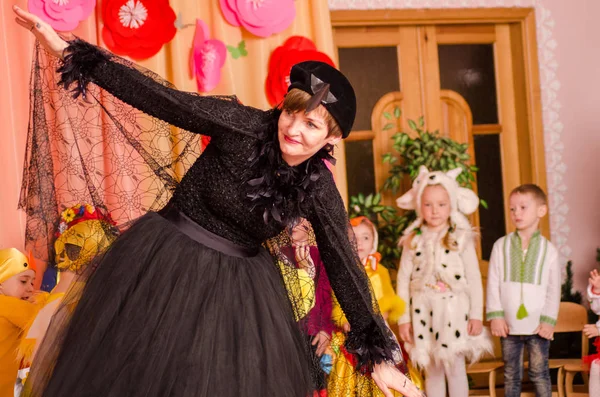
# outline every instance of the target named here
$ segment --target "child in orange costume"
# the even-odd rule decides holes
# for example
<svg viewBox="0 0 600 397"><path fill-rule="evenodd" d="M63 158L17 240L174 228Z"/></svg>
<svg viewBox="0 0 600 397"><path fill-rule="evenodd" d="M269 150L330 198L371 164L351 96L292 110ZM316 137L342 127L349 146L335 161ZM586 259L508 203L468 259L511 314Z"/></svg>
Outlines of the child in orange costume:
<svg viewBox="0 0 600 397"><path fill-rule="evenodd" d="M20 367L20 361L17 356L17 352L26 327L36 315L38 306L28 301L33 295L33 284L36 274L27 257L15 248L0 249L0 396L13 396L18 371Z"/></svg>
<svg viewBox="0 0 600 397"><path fill-rule="evenodd" d="M406 304L402 299L395 294L388 270L379 263L381 256L377 251L378 241L378 234L374 224L364 216L352 218L350 222L357 241L357 250L371 284L372 289L383 317L390 323L395 324L404 312ZM328 397L368 396L383 397L383 395L369 376L364 376L354 369L356 363L354 357L345 350L344 345L345 335L350 329L349 323L335 298L332 313L333 321L342 332L336 332L333 336L331 344L336 354L336 358L328 384ZM422 386L418 372L406 361L409 365L409 371L413 381L418 387Z"/></svg>

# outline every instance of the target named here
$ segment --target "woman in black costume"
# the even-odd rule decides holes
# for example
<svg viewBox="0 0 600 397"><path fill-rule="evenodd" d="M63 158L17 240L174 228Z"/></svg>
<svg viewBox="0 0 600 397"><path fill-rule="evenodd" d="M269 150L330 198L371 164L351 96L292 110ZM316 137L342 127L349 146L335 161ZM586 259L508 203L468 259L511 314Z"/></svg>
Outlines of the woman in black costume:
<svg viewBox="0 0 600 397"><path fill-rule="evenodd" d="M140 71L137 66L81 40L64 41L51 27L35 16L15 7L17 23L31 31L52 55L61 58L60 84L88 100L91 83L144 113L185 130L210 136L211 142L176 187L169 203L157 212L150 211L134 222L81 280L86 282L72 314L69 306L56 314L25 388L25 396L290 396L305 397L313 392L311 371L315 369L296 322L302 315L301 305L297 304L284 284L274 260L284 261L278 250L277 236L301 217L310 221L332 287L352 327L346 345L357 357L359 370L370 372L387 397L393 389L411 397L423 395L398 368L403 368L397 342L380 315L354 247L345 209L324 159L331 159L332 146L350 133L356 108L353 89L342 73L321 62L304 62L292 68L290 90L282 108L264 111L242 105L233 97L209 97L178 91ZM163 170L155 169L158 179Z"/></svg>

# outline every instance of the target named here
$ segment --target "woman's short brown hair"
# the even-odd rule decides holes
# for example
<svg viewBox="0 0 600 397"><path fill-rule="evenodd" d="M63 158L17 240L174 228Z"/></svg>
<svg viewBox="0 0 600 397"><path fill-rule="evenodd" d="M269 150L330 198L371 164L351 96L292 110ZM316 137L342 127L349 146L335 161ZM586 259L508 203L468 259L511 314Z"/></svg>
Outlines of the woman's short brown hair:
<svg viewBox="0 0 600 397"><path fill-rule="evenodd" d="M290 90L285 97L282 108L293 112L304 111L306 110L307 104L311 97L307 92L295 88ZM342 137L342 132L338 124L328 111L323 107L318 107L314 111L324 118L328 128L327 138L333 136L338 137Z"/></svg>

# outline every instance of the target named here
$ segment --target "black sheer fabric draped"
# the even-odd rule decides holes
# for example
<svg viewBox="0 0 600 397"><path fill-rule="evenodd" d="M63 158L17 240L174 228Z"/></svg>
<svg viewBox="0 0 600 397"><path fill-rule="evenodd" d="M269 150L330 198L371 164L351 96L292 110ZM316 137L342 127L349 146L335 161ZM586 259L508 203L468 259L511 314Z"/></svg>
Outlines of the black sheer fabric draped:
<svg viewBox="0 0 600 397"><path fill-rule="evenodd" d="M27 213L27 246L40 258L52 260L55 228L61 209L77 203L91 203L109 211L123 234L86 268L63 301L38 352L24 390L25 396L310 396L319 363L298 323L313 309L318 280L306 278L283 251L294 244L288 229L302 217L310 222L331 287L351 325L345 348L358 356L357 370L368 371L379 361L393 361L405 371L396 340L382 318L359 259L343 203L324 160L332 158L326 148L299 166L291 167L282 160L277 139L278 109L265 111L242 105L235 97L205 96L179 91L155 74L78 39L71 41L64 62L52 59L37 47L31 76L31 113L20 205ZM211 138L202 152L201 134Z"/></svg>

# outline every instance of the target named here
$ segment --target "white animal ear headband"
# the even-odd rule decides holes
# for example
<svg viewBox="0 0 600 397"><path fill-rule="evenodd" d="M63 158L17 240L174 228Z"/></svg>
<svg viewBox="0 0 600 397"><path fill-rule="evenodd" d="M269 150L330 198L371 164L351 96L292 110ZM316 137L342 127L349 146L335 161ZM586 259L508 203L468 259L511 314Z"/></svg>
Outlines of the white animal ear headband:
<svg viewBox="0 0 600 397"><path fill-rule="evenodd" d="M396 200L397 205L403 209L412 210L416 210L419 217L421 196L426 186L433 185L442 185L447 191L450 197L452 210L467 215L471 214L476 211L479 205L479 199L473 191L467 188L460 187L455 179L463 172L462 168L456 168L446 172L438 171L430 171L424 166L419 167L419 173L415 179L410 190Z"/></svg>
<svg viewBox="0 0 600 397"><path fill-rule="evenodd" d="M396 205L400 208L408 210L414 210L416 207L416 199L417 193L421 184L429 172L429 170L423 165L419 167L419 172L417 176L414 180L411 189L404 194L396 200Z"/></svg>

